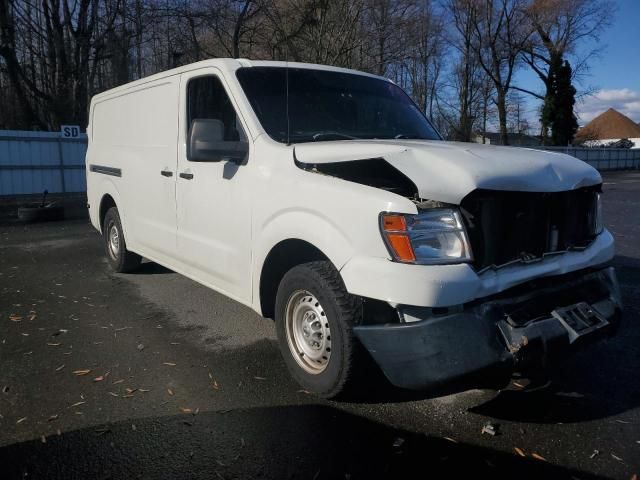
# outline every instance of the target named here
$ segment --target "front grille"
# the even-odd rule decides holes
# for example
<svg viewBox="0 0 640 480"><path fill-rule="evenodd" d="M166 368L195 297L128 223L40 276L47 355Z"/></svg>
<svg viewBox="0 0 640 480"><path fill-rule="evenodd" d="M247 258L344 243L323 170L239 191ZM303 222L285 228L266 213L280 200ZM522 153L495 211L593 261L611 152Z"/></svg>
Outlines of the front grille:
<svg viewBox="0 0 640 480"><path fill-rule="evenodd" d="M480 270L493 266L497 267L516 261L536 261L546 254L587 247L595 237L595 213L600 185L562 192L515 192L478 189L466 196L460 204L473 251L475 269Z"/></svg>

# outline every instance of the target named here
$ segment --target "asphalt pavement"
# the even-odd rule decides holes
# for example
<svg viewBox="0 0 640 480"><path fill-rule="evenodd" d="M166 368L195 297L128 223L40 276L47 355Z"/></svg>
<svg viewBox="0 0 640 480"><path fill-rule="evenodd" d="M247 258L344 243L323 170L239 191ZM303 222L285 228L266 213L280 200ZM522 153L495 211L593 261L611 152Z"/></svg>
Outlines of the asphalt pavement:
<svg viewBox="0 0 640 480"><path fill-rule="evenodd" d="M575 355L558 369L549 388L530 393L511 389L498 393L475 391L431 399L387 388L380 379L372 378L368 400L345 402L322 401L304 392L289 377L276 345L274 325L245 307L150 261L134 274L113 274L107 266L99 234L82 218L26 226L6 218L0 220L0 478L115 478L296 478L313 479L432 478L488 475L494 478L600 478L637 479L640 468L640 172L618 172L605 175L605 220L617 241L616 265L626 310L618 336ZM486 424L492 424L498 435L480 433Z"/></svg>

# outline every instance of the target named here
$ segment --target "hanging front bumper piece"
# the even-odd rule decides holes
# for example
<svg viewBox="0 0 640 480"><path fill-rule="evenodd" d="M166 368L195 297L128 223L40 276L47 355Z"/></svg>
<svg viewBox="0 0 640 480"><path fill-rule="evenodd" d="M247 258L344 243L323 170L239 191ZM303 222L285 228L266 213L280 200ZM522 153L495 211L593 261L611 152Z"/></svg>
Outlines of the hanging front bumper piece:
<svg viewBox="0 0 640 480"><path fill-rule="evenodd" d="M607 267L534 280L495 295L453 308L438 308L399 306L398 311L403 322L378 325L362 325L354 327L354 331L391 383L399 387L416 390L459 389L494 387L506 384L514 373L537 374L547 370L583 344L612 335L619 326L622 309L619 289L614 269Z"/></svg>

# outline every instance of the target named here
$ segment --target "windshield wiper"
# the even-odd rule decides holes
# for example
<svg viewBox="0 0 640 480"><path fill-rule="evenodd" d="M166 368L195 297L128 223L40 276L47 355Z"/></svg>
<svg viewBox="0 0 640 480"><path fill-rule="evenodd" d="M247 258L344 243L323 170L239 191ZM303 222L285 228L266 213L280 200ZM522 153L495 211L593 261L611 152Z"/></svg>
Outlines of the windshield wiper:
<svg viewBox="0 0 640 480"><path fill-rule="evenodd" d="M324 132L319 132L312 135L312 140L317 141L323 138L328 137L335 137L345 139L355 140L359 138L357 137L356 137L338 132L332 131L322 131Z"/></svg>

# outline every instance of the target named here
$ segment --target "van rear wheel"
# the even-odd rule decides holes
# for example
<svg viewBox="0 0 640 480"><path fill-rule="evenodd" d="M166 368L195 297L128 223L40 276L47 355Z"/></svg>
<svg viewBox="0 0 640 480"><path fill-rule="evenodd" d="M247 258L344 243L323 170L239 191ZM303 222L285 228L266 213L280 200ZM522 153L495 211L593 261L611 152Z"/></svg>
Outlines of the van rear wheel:
<svg viewBox="0 0 640 480"><path fill-rule="evenodd" d="M107 259L113 270L119 273L125 273L134 270L141 264L141 256L127 250L125 239L118 211L116 207L111 207L107 212L104 219L102 231Z"/></svg>
<svg viewBox="0 0 640 480"><path fill-rule="evenodd" d="M317 261L298 265L285 274L278 288L275 313L277 333L281 352L288 368L293 377L305 390L326 398L331 398L347 393L355 383L366 359L363 348L353 334L352 327L360 321L362 314L361 299L348 293L337 270L328 261Z"/></svg>

